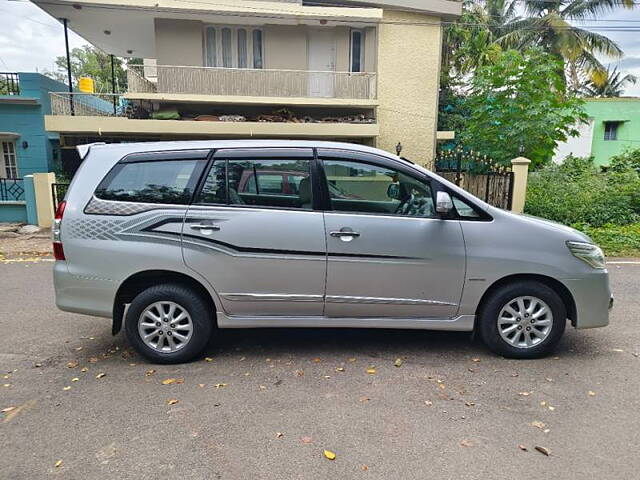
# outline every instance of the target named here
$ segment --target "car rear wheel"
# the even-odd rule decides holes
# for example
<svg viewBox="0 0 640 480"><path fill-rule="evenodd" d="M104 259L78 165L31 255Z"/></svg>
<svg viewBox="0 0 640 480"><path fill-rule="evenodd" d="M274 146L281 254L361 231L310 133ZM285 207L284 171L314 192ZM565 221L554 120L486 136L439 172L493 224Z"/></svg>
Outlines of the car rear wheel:
<svg viewBox="0 0 640 480"><path fill-rule="evenodd" d="M547 285L533 281L522 281L501 287L492 294L483 305L479 317L478 332L484 343L494 352L505 357L526 359L541 357L552 353L564 333L567 317L566 308L560 296Z"/></svg>
<svg viewBox="0 0 640 480"><path fill-rule="evenodd" d="M161 284L144 290L134 298L127 312L125 322L125 332L128 340L138 353L153 362L166 364L186 362L193 359L201 354L210 338L213 330L213 312L208 303L198 294L186 287L176 284Z"/></svg>

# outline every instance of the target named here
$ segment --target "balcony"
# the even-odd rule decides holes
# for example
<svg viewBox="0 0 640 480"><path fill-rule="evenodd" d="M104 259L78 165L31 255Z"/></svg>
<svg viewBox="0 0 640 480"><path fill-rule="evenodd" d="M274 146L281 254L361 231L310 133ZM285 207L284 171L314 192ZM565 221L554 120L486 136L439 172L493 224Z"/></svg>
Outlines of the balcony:
<svg viewBox="0 0 640 480"><path fill-rule="evenodd" d="M372 107L363 108L329 107L321 105L285 108L268 104L230 103L209 104L198 102L191 103L175 99L165 102L154 99L139 98L154 93L130 94L93 94L60 92L50 93L51 115L45 116L45 129L65 135L149 138L318 138L367 140L379 136L379 127L373 115Z"/></svg>
<svg viewBox="0 0 640 480"><path fill-rule="evenodd" d="M128 98L136 98L135 94L165 94L198 95L233 97L261 97L287 99L314 98L364 100L376 100L376 73L354 72L284 70L177 66L128 66Z"/></svg>

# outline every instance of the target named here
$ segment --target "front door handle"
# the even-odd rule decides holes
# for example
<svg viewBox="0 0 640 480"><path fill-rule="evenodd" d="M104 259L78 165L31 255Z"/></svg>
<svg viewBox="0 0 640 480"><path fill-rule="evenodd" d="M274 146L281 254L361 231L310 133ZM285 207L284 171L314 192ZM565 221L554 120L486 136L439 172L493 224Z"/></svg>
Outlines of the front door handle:
<svg viewBox="0 0 640 480"><path fill-rule="evenodd" d="M221 227L217 225L209 224L194 224L189 226L191 227L189 228L196 230L212 230L217 231L221 229Z"/></svg>
<svg viewBox="0 0 640 480"><path fill-rule="evenodd" d="M361 233L356 232L344 231L340 230L342 231L334 232L329 232L329 235L340 238L345 237L359 237Z"/></svg>

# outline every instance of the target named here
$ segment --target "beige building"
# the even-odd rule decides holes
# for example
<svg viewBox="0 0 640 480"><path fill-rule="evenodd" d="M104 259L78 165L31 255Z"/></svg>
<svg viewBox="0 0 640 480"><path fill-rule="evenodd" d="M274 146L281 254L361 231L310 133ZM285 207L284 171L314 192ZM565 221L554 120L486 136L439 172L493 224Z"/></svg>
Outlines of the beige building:
<svg viewBox="0 0 640 480"><path fill-rule="evenodd" d="M447 0L326 0L319 2L296 0L32 0L54 18L67 19L68 27L104 51L118 56L144 58L144 65L128 67L128 89L124 95L92 95L60 92L51 94L52 115L45 117L47 131L60 132L62 145L70 146L88 141L198 138L239 138L260 137L326 139L360 142L395 152L398 142L403 146L402 154L420 163L431 164L436 140L437 109L442 29L442 21L460 15L461 3Z"/></svg>

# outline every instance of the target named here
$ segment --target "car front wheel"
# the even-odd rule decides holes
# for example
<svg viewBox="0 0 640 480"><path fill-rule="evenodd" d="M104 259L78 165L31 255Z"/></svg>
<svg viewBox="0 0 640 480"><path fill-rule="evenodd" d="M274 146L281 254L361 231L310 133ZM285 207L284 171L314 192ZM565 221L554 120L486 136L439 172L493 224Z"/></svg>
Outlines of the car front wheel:
<svg viewBox="0 0 640 480"><path fill-rule="evenodd" d="M555 291L545 284L533 281L522 281L501 287L490 296L481 309L478 327L480 336L485 344L494 352L505 357L526 359L541 357L552 353L564 333L567 317L566 308L561 298Z"/></svg>
<svg viewBox="0 0 640 480"><path fill-rule="evenodd" d="M125 322L125 332L128 340L137 352L152 362L165 364L186 362L200 355L209 341L213 328L212 311L207 302L198 294L184 286L176 284L161 284L144 290L134 298L127 312Z"/></svg>

